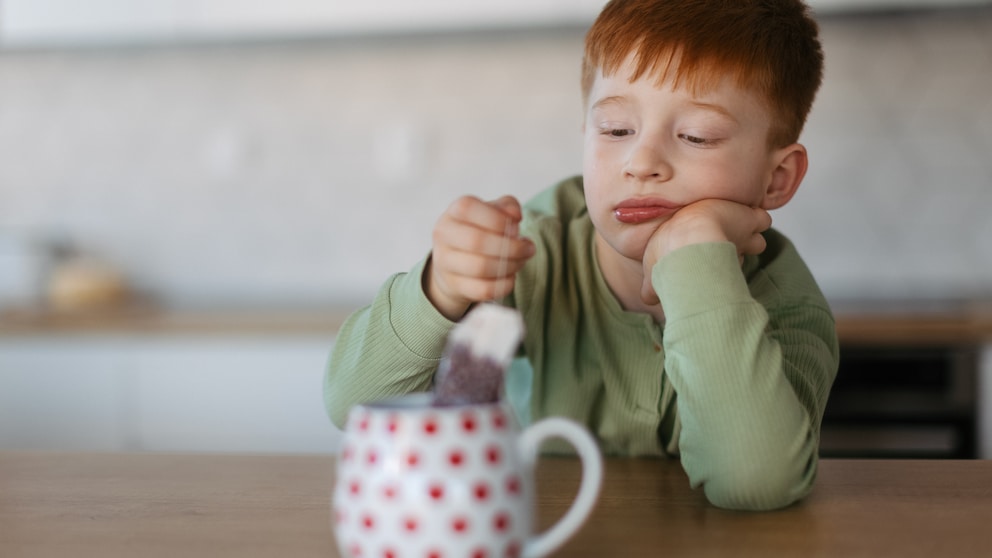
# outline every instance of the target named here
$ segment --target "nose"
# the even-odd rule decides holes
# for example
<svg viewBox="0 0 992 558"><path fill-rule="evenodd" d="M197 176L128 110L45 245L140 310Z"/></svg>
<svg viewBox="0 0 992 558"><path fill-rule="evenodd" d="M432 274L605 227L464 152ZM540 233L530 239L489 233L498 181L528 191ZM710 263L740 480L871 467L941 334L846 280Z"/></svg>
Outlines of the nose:
<svg viewBox="0 0 992 558"><path fill-rule="evenodd" d="M644 138L633 145L623 170L627 176L643 181L662 181L670 179L673 171L669 161L664 151L659 143Z"/></svg>

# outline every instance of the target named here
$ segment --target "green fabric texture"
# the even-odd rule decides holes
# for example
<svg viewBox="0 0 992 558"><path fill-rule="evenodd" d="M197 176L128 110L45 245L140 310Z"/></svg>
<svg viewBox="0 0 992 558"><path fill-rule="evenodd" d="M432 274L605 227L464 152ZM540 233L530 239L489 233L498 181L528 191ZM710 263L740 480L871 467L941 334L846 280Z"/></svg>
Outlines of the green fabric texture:
<svg viewBox="0 0 992 558"><path fill-rule="evenodd" d="M597 263L593 240L594 230L586 212L580 177L565 180L526 203L521 233L536 242L537 254L524 266L506 303L522 312L526 330L521 356L508 371L507 396L523 423L549 416L567 416L585 425L608 456L679 456L693 486L701 487L712 504L727 508L757 510L783 507L807 495L815 480L820 422L839 359L833 316L822 293L791 243L774 229L764 233L769 246L760 256L746 257L742 267L732 243L711 243L684 247L663 258L653 269L652 282L665 310L665 324L658 324L648 315L625 311L609 289ZM340 329L325 378L325 402L331 419L342 427L351 405L407 392L429 390L452 323L439 314L424 295L421 279L426 259L409 272L391 276L370 305L352 315ZM544 447L548 452L568 451L567 446L552 443Z"/></svg>

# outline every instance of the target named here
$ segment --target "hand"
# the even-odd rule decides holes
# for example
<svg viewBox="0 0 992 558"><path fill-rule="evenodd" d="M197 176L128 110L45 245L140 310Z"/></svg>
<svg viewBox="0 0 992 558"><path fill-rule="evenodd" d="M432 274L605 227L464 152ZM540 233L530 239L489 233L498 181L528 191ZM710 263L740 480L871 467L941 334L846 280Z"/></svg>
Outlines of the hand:
<svg viewBox="0 0 992 558"><path fill-rule="evenodd" d="M459 320L473 303L501 298L512 291L516 273L535 252L534 244L528 239L519 236L518 228L522 215L521 205L514 197L506 196L489 203L471 196L464 196L454 201L436 222L433 234L433 246L431 259L424 274L425 290L428 298L443 315L452 320Z"/></svg>
<svg viewBox="0 0 992 558"><path fill-rule="evenodd" d="M771 216L766 210L734 202L716 199L705 199L685 206L659 227L650 239L642 261L644 276L641 292L642 301L651 305L658 304L659 300L651 282L651 272L656 262L668 254L684 246L707 242L732 242L736 246L739 259L742 264L744 255L758 255L766 249L766 242L761 234L771 226Z"/></svg>

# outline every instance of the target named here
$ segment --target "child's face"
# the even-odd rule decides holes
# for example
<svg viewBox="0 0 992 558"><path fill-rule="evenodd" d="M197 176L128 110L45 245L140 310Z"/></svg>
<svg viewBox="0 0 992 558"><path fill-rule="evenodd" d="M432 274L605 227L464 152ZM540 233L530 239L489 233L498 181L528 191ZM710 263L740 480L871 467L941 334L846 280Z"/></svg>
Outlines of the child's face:
<svg viewBox="0 0 992 558"><path fill-rule="evenodd" d="M632 83L628 80L634 66L630 60L611 77L599 75L590 90L585 117L583 173L587 205L598 235L615 251L626 258L640 261L650 236L680 208L703 199L717 198L756 207L761 205L774 168L774 150L767 145L772 116L758 95L739 88L729 79L697 97L684 88L673 90L670 81L658 86L656 77L648 73Z"/></svg>

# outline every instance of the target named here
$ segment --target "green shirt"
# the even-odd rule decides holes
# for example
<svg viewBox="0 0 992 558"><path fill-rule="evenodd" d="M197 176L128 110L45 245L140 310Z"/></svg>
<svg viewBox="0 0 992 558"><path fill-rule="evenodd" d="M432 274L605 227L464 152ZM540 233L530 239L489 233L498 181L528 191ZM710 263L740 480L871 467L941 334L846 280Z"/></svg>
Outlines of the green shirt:
<svg viewBox="0 0 992 558"><path fill-rule="evenodd" d="M521 350L527 361L518 362L507 381L511 402L524 417L566 416L585 424L607 454L635 456L679 456L693 486L702 486L712 504L737 509L770 509L787 505L807 495L815 479L820 422L839 359L833 316L813 277L789 241L773 229L765 233L768 246L760 256L747 256L742 267L732 243L695 244L676 250L657 263L651 279L665 311L665 325L658 325L650 315L624 311L608 287L597 263L593 240L594 231L585 206L581 178L571 178L546 191L526 204L521 233L533 240L539 249L517 276L514 292L505 302L521 311L526 330ZM452 323L436 311L421 288L425 259L409 273L391 276L370 305L349 317L336 338L325 382L325 401L332 420L341 427L351 405L401 393L429 390Z"/></svg>

